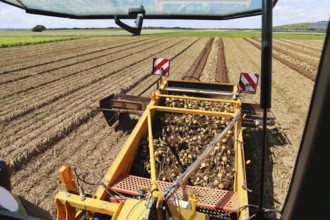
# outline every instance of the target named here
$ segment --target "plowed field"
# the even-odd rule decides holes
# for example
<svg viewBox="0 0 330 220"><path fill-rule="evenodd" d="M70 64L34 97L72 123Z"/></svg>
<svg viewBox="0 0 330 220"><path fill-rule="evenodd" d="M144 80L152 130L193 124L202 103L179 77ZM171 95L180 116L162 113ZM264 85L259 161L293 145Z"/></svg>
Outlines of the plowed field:
<svg viewBox="0 0 330 220"><path fill-rule="evenodd" d="M150 74L152 57L166 57L171 59L170 79L182 79L187 77L196 80L212 82L219 81L237 83L240 72L260 72L260 40L252 39L175 37L177 38L131 37L102 37L1 49L0 72L0 157L6 160L12 173L11 179L13 191L50 212L56 218L56 212L54 200L55 194L61 189L57 171L63 164L68 163L82 173L88 172L101 179L110 166L129 134L117 129L117 124L109 127L101 113L95 110L100 99L113 93L120 93L149 96L154 87L144 91L158 78ZM269 145L267 149L265 207L281 209L288 189L293 168L305 122L321 53L322 41L274 40L272 102L272 110L276 117L276 125L269 127ZM248 187L252 190L249 194L250 203L257 204L258 193L259 163L261 141L257 137L261 137L259 129L245 129L244 134L246 145L246 159L251 161L247 168L248 176ZM259 103L259 90L256 95L243 95L243 101ZM85 191L93 193L94 187L84 185Z"/></svg>

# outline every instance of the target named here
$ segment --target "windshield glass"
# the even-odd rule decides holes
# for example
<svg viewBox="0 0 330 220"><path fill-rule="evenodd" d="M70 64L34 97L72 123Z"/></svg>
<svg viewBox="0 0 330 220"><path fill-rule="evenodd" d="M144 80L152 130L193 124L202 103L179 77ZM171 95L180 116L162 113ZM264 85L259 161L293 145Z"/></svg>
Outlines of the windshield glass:
<svg viewBox="0 0 330 220"><path fill-rule="evenodd" d="M31 13L49 13L80 17L122 15L127 15L131 9L143 7L147 17L176 17L180 16L213 17L227 17L245 14L250 14L260 13L262 1L258 0L207 0L203 1L197 0L99 0L95 1L89 0L73 0L75 1L59 0L55 1L51 0L0 0L24 9Z"/></svg>

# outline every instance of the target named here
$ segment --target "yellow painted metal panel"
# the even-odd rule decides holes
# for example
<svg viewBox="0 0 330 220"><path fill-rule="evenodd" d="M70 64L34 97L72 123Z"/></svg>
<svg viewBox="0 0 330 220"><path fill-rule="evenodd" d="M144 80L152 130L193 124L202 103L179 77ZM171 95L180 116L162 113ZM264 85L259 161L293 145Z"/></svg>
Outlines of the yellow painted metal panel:
<svg viewBox="0 0 330 220"><path fill-rule="evenodd" d="M129 199L127 200L126 200L118 217L119 220L121 219L134 220L143 220L146 216L147 205L148 201L146 200Z"/></svg>
<svg viewBox="0 0 330 220"><path fill-rule="evenodd" d="M89 211L108 215L112 216L116 213L118 209L121 209L122 204L118 203L109 202L101 200L90 198L86 198L82 199L82 197L78 195L72 194L65 192L62 191L56 194L56 203L58 204L58 208L62 203L66 208L67 212L66 215L68 216L72 216L72 208L85 210L89 210ZM73 217L76 214L74 213ZM61 204L58 203L60 202Z"/></svg>
<svg viewBox="0 0 330 220"><path fill-rule="evenodd" d="M242 136L242 132L240 128L240 132L238 134L238 138L235 145L236 149L237 164L236 169L237 175L235 187L235 191L237 191L239 196L238 195L240 207L247 205L248 205L248 194L246 190L244 188L246 177L246 172L245 167L243 163L245 163L245 161L243 161L242 155L244 152L242 151L243 145ZM244 220L248 218L249 217L249 213L248 208L244 208L246 209L241 210L241 214L239 220Z"/></svg>
<svg viewBox="0 0 330 220"><path fill-rule="evenodd" d="M148 113L149 112L145 111L140 118L137 124L133 130L131 134L126 141L122 149L117 156L111 167L108 170L102 181L106 186L110 186L121 174L128 174L130 167L133 162L139 143L142 137L147 134L147 125L148 127L147 120ZM105 199L106 192L103 186L99 186L97 190L95 196L96 198L101 199ZM155 101L150 101L153 102Z"/></svg>

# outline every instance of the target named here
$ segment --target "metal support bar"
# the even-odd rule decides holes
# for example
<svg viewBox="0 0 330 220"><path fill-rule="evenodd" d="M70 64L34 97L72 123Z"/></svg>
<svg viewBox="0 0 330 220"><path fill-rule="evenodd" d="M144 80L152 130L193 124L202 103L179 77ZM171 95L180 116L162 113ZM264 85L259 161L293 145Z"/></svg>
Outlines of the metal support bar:
<svg viewBox="0 0 330 220"><path fill-rule="evenodd" d="M235 115L234 113L222 112L208 111L202 110L188 109L173 107L154 106L153 106L149 108L157 111L168 112L184 114L193 114L210 116L227 117L234 117Z"/></svg>
<svg viewBox="0 0 330 220"><path fill-rule="evenodd" d="M208 98L202 98L191 96L186 96L170 95L155 93L156 97L170 98L179 99L186 99L193 100L204 101L217 102L222 103L220 102L227 103L235 104L239 103L235 100L216 99Z"/></svg>
<svg viewBox="0 0 330 220"><path fill-rule="evenodd" d="M152 193L152 194L154 197L157 190L158 192L157 180L155 163L154 150L153 142L152 125L151 112L149 108L148 111L148 132L149 150L150 159L151 175Z"/></svg>
<svg viewBox="0 0 330 220"><path fill-rule="evenodd" d="M66 164L62 166L59 171L60 181L61 179L62 190L64 190L68 192L72 192L78 194L79 192L78 187L73 175L72 170L70 166L71 165Z"/></svg>
<svg viewBox="0 0 330 220"><path fill-rule="evenodd" d="M263 143L261 157L260 182L259 202L258 206L259 206L256 216L257 220L263 220L264 218L263 202L264 190L264 182L266 149L267 145L267 109L271 107L271 93L272 71L272 16L273 0L263 0L262 5L262 47L261 70L261 96L260 105L263 110Z"/></svg>
<svg viewBox="0 0 330 220"><path fill-rule="evenodd" d="M56 197L56 203L58 212L57 213L58 215L57 220L68 219L75 219L74 217L76 213L76 209L80 209L111 216L118 216L118 214L122 208L123 204L122 202L118 203L109 202L101 200L90 198L86 198L83 200L81 200L81 196L62 191L62 192L57 193Z"/></svg>
<svg viewBox="0 0 330 220"><path fill-rule="evenodd" d="M271 93L272 71L272 9L273 5L272 4L272 0L263 0L262 5L262 35L261 68L261 87L260 104L261 108L271 108Z"/></svg>

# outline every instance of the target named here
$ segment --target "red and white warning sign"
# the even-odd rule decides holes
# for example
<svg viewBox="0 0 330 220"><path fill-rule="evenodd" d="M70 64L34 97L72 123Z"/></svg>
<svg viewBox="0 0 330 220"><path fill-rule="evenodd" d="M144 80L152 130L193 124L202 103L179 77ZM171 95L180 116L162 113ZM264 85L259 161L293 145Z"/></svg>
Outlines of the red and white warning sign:
<svg viewBox="0 0 330 220"><path fill-rule="evenodd" d="M259 74L257 73L241 73L239 84L238 83L238 88L239 92L243 92L256 93L259 76Z"/></svg>
<svg viewBox="0 0 330 220"><path fill-rule="evenodd" d="M153 67L152 74L157 75L166 76L164 77L169 77L170 61L169 59L163 58L153 58Z"/></svg>

